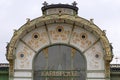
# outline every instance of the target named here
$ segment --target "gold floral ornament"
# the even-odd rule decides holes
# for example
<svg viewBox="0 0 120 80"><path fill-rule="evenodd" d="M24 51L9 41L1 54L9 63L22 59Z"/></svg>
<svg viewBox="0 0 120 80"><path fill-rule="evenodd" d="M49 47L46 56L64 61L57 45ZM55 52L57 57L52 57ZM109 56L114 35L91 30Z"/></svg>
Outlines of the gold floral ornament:
<svg viewBox="0 0 120 80"><path fill-rule="evenodd" d="M80 35L80 39L82 40L86 40L88 37L86 33L82 32Z"/></svg>
<svg viewBox="0 0 120 80"><path fill-rule="evenodd" d="M19 52L17 56L19 60L20 59L23 60L27 57L26 56L25 52Z"/></svg>
<svg viewBox="0 0 120 80"><path fill-rule="evenodd" d="M101 53L100 52L96 52L95 57L95 58L99 60L100 58L101 60Z"/></svg>
<svg viewBox="0 0 120 80"><path fill-rule="evenodd" d="M34 40L38 40L40 36L38 32L34 32L36 33L33 33L32 37Z"/></svg>
<svg viewBox="0 0 120 80"><path fill-rule="evenodd" d="M56 29L56 32L60 33L64 31L64 30L62 26L58 26Z"/></svg>
<svg viewBox="0 0 120 80"><path fill-rule="evenodd" d="M28 42L29 45L35 48L39 47L40 34L38 32L34 32L32 35L32 39Z"/></svg>

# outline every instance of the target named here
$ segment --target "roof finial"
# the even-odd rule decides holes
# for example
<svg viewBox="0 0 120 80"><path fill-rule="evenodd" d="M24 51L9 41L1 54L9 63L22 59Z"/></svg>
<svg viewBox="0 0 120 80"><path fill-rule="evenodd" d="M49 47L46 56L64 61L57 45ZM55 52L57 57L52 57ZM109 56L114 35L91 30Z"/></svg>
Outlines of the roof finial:
<svg viewBox="0 0 120 80"><path fill-rule="evenodd" d="M72 4L74 6L78 5L77 4L75 0Z"/></svg>
<svg viewBox="0 0 120 80"><path fill-rule="evenodd" d="M94 19L92 17L90 20L91 23L94 23Z"/></svg>
<svg viewBox="0 0 120 80"><path fill-rule="evenodd" d="M45 0L43 4L45 6L47 6L48 4Z"/></svg>
<svg viewBox="0 0 120 80"><path fill-rule="evenodd" d="M25 23L30 23L30 18L26 18L27 22Z"/></svg>

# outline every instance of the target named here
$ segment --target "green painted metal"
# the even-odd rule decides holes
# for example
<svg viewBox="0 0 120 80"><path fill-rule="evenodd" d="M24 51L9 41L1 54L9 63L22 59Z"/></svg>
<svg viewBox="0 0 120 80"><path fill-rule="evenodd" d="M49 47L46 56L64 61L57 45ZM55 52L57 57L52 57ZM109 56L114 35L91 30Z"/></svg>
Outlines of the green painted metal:
<svg viewBox="0 0 120 80"><path fill-rule="evenodd" d="M8 71L0 71L0 80L9 80L9 76Z"/></svg>
<svg viewBox="0 0 120 80"><path fill-rule="evenodd" d="M110 80L120 80L120 72L111 72L111 76L110 74L111 78Z"/></svg>

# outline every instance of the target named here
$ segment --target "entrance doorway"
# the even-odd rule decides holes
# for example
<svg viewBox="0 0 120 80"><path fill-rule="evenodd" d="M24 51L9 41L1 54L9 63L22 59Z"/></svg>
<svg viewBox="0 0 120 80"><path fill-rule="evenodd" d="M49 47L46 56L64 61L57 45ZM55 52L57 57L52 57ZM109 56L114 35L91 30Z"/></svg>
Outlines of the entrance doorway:
<svg viewBox="0 0 120 80"><path fill-rule="evenodd" d="M81 52L76 49L75 48L63 45L53 45L55 46L51 46L44 49L37 54L34 60L34 64L33 62L34 68L34 72L33 76L34 80L86 80L86 62L85 58Z"/></svg>

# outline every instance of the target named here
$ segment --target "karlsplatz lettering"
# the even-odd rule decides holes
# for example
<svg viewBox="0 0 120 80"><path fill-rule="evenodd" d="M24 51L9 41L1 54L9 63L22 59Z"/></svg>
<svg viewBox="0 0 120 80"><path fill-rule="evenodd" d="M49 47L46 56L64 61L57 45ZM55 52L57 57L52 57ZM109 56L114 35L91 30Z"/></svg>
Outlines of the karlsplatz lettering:
<svg viewBox="0 0 120 80"><path fill-rule="evenodd" d="M72 77L73 76L74 77L79 76L77 71L45 71L41 72L41 78L43 75L43 77L47 76L47 77L51 76L49 77L55 77L53 76L57 77L56 76L68 77L66 76L70 77L68 76Z"/></svg>

